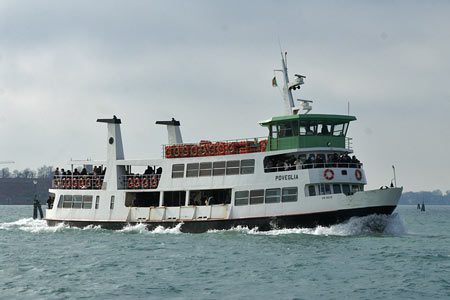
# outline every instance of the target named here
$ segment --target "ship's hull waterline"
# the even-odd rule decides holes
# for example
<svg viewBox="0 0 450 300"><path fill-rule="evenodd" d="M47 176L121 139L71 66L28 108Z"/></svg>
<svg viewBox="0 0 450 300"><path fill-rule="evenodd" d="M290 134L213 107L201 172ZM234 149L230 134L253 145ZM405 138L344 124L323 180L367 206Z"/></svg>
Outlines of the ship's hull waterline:
<svg viewBox="0 0 450 300"><path fill-rule="evenodd" d="M99 226L104 229L119 230L127 226L133 226L139 224L145 224L148 230L153 230L159 226L166 228L172 228L177 226L181 223L180 231L186 233L202 233L211 230L228 230L239 226L251 229L257 228L260 231L266 231L280 229L303 228L312 228L318 226L329 226L341 223L353 217L362 217L374 214L383 215L390 215L395 210L396 206L382 206L359 208L305 214L262 217L230 219L192 220L164 221L149 221L137 222L115 221L72 220L57 220L47 219L47 225L54 226L63 223L73 227L84 228L88 226Z"/></svg>

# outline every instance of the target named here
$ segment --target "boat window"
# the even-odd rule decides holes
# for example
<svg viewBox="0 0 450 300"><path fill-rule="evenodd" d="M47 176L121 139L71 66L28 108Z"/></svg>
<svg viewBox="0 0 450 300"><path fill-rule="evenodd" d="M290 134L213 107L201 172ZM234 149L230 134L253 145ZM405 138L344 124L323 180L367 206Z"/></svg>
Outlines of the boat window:
<svg viewBox="0 0 450 300"><path fill-rule="evenodd" d="M254 159L251 159L247 160L242 160L241 163L241 174L252 174L254 173L255 161Z"/></svg>
<svg viewBox="0 0 450 300"><path fill-rule="evenodd" d="M352 185L352 193L353 193L357 192L361 190L360 187L360 185Z"/></svg>
<svg viewBox="0 0 450 300"><path fill-rule="evenodd" d="M189 163L191 164L187 164L187 170L186 177L198 177L199 169L199 163Z"/></svg>
<svg viewBox="0 0 450 300"><path fill-rule="evenodd" d="M298 136L299 134L299 128L298 121L293 121L292 124L292 132L293 136Z"/></svg>
<svg viewBox="0 0 450 300"><path fill-rule="evenodd" d="M166 191L168 192L164 192L164 198L163 205L169 207L171 207L184 206L186 201L186 191Z"/></svg>
<svg viewBox="0 0 450 300"><path fill-rule="evenodd" d="M99 202L100 196L96 195L98 196L96 196L95 209L98 209L99 207Z"/></svg>
<svg viewBox="0 0 450 300"><path fill-rule="evenodd" d="M334 194L338 194L342 193L341 188L342 187L338 184L333 184L333 190Z"/></svg>
<svg viewBox="0 0 450 300"><path fill-rule="evenodd" d="M343 184L342 187L343 193L347 195L350 195L350 188L348 184Z"/></svg>
<svg viewBox="0 0 450 300"><path fill-rule="evenodd" d="M92 200L94 198L90 195L84 195L83 198L82 208L85 209L91 209L92 207Z"/></svg>
<svg viewBox="0 0 450 300"><path fill-rule="evenodd" d="M213 176L225 175L225 161L220 161L218 162L214 162L213 165Z"/></svg>
<svg viewBox="0 0 450 300"><path fill-rule="evenodd" d="M315 121L300 121L300 135L315 135L317 131L317 125Z"/></svg>
<svg viewBox="0 0 450 300"><path fill-rule="evenodd" d="M72 195L64 195L63 209L64 208L71 208L72 206Z"/></svg>
<svg viewBox="0 0 450 300"><path fill-rule="evenodd" d="M281 199L281 191L278 187L278 189L267 189L265 195L265 203L279 203Z"/></svg>
<svg viewBox="0 0 450 300"><path fill-rule="evenodd" d="M248 205L249 191L238 191L236 192L235 193L235 205L237 206L244 205Z"/></svg>
<svg viewBox="0 0 450 300"><path fill-rule="evenodd" d="M278 131L277 126L278 125L274 124L270 126L272 127L271 128L270 132L271 138L278 138Z"/></svg>
<svg viewBox="0 0 450 300"><path fill-rule="evenodd" d="M238 175L239 173L240 165L240 161L238 160L234 161L227 161L226 166L226 175Z"/></svg>
<svg viewBox="0 0 450 300"><path fill-rule="evenodd" d="M278 125L279 131L278 129L278 134L280 138L285 137L289 137L293 135L292 126L291 122L287 121L288 122L279 122Z"/></svg>
<svg viewBox="0 0 450 300"><path fill-rule="evenodd" d="M63 206L63 195L60 195L58 202L58 203L57 207L60 208L64 207Z"/></svg>
<svg viewBox="0 0 450 300"><path fill-rule="evenodd" d="M200 164L200 171L199 176L211 176L212 174L212 162L203 162L201 163Z"/></svg>
<svg viewBox="0 0 450 300"><path fill-rule="evenodd" d="M318 135L331 135L331 125L323 123L319 124L318 123L317 131Z"/></svg>
<svg viewBox="0 0 450 300"><path fill-rule="evenodd" d="M174 164L172 167L172 178L183 178L184 176L184 164Z"/></svg>
<svg viewBox="0 0 450 300"><path fill-rule="evenodd" d="M250 191L250 204L263 204L264 202L264 190L262 189L260 190L254 190Z"/></svg>
<svg viewBox="0 0 450 300"><path fill-rule="evenodd" d="M309 185L308 188L309 196L315 196L316 194L316 192L315 185Z"/></svg>
<svg viewBox="0 0 450 300"><path fill-rule="evenodd" d="M81 208L82 204L82 195L74 195L72 199L73 201L72 208Z"/></svg>
<svg viewBox="0 0 450 300"><path fill-rule="evenodd" d="M287 188L283 188L282 191L282 202L293 202L297 201L297 187L289 187Z"/></svg>
<svg viewBox="0 0 450 300"><path fill-rule="evenodd" d="M325 194L332 194L331 190L331 186L329 184L325 184Z"/></svg>
<svg viewBox="0 0 450 300"><path fill-rule="evenodd" d="M334 126L333 131L333 135L336 136L344 136L344 124L337 124L335 125Z"/></svg>
<svg viewBox="0 0 450 300"><path fill-rule="evenodd" d="M115 196L113 194L111 197L110 205L110 209L114 209Z"/></svg>

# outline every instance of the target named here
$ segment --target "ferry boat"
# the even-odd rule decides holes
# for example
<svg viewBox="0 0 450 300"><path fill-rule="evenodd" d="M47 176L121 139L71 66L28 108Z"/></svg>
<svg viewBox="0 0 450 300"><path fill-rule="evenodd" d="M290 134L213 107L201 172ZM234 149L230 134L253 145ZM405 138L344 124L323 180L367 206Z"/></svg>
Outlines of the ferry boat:
<svg viewBox="0 0 450 300"><path fill-rule="evenodd" d="M391 214L397 206L403 187L395 187L373 190L364 189L367 182L363 166L353 154L351 139L347 135L349 124L357 119L353 115L311 114L311 101L301 99L301 107L295 107L293 93L304 84L304 76L296 74L294 80L290 83L286 62L286 54L281 54L282 70L275 70L281 73L284 82L283 95L285 115L259 122L268 132L267 137L260 137L216 142L205 140L198 143L183 143L179 121L175 120L155 122L168 128L168 144L163 145L162 157L153 159L125 159L121 133L121 120L116 117L96 120L107 125L107 156L105 161L70 161L71 171L56 174L50 191L50 203L45 219L50 226L63 222L72 226L83 227L91 225L109 229L120 229L128 225L143 223L151 230L159 226L167 228L178 226L182 232L199 233L214 229L224 230L239 226L254 228L263 231L285 228L327 226L342 222L352 217L374 214ZM276 76L272 83L276 86Z"/></svg>

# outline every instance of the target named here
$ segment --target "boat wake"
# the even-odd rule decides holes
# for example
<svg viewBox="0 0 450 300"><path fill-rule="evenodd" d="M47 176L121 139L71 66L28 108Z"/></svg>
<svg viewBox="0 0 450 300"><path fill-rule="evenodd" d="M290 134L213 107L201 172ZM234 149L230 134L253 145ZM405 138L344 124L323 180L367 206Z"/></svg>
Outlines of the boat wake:
<svg viewBox="0 0 450 300"><path fill-rule="evenodd" d="M254 235L279 235L300 234L326 236L352 236L376 234L399 235L404 235L406 232L403 222L398 214L391 215L371 215L363 217L354 217L343 223L330 226L331 227L318 226L313 228L276 229L268 231L260 231L256 228L251 229L239 226L228 231L232 231ZM220 230L212 230L208 233L218 232Z"/></svg>
<svg viewBox="0 0 450 300"><path fill-rule="evenodd" d="M180 229L182 225L182 223L177 224L175 227L171 228L164 228L163 226L159 226L152 230L148 230L147 226L143 223L139 223L139 224L132 225L128 225L122 229L121 230L117 230L117 232L125 233L129 233L160 234L180 234L182 233Z"/></svg>
<svg viewBox="0 0 450 300"><path fill-rule="evenodd" d="M57 232L70 227L62 223L52 227L47 225L46 221L30 218L24 218L17 221L11 222L0 223L0 230L19 230L27 232L35 233L44 232Z"/></svg>

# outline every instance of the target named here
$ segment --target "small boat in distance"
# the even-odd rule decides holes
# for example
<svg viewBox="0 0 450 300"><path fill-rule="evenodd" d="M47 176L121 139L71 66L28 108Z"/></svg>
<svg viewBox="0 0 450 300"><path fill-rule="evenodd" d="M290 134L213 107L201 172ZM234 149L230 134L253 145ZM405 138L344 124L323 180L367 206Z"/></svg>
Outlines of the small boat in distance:
<svg viewBox="0 0 450 300"><path fill-rule="evenodd" d="M241 226L258 229L262 231L280 228L327 226L342 222L352 217L374 214L391 214L398 204L402 191L401 186L378 190L365 190L367 182L362 163L354 155L351 145L351 139L347 135L349 124L357 119L353 115L311 114L311 101L301 100L301 110L295 106L292 93L303 85L305 76L296 74L293 82L289 81L286 63L286 56L282 54L283 88L285 115L259 122L268 132L267 136L223 141L204 140L197 143L183 143L179 121L175 120L155 122L168 128L168 144L163 146L162 158L151 159L125 159L121 134L121 120L116 117L96 120L107 125L107 157L105 161L71 161L71 171L58 171L55 175L50 193L51 205L46 211L45 219L49 225L55 225L62 222L77 227L92 225L110 229L120 229L130 224L144 223L150 230L159 226L166 227L180 226L182 232L200 233L213 229L221 230ZM277 85L275 77L272 85Z"/></svg>

